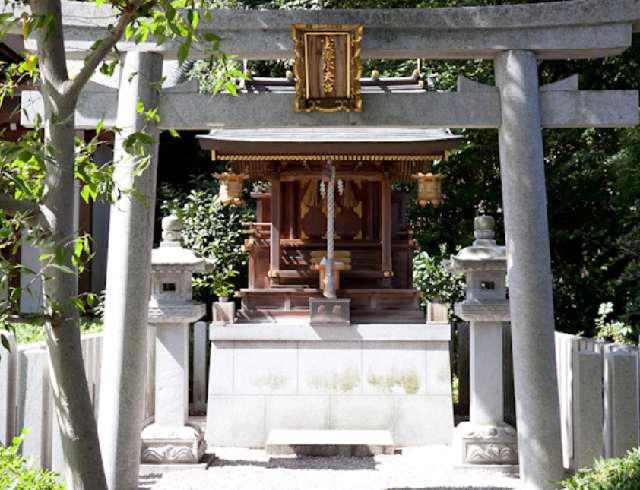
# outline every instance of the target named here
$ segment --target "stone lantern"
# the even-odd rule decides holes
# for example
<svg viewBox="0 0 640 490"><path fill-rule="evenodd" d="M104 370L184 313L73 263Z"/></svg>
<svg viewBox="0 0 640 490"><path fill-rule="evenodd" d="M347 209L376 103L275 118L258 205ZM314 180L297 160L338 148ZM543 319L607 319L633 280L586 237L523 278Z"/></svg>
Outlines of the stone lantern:
<svg viewBox="0 0 640 490"><path fill-rule="evenodd" d="M448 267L450 271L465 273L467 286L465 299L456 305L455 313L461 318L470 322L470 420L457 425L454 434L454 445L462 464L517 465L517 443L515 429L504 422L503 405L503 368L502 339L503 323L510 319L505 283L507 263L505 246L497 246L494 236L494 219L489 216L481 216L474 219L474 232L475 240L472 246L462 249L456 256L452 256Z"/></svg>
<svg viewBox="0 0 640 490"><path fill-rule="evenodd" d="M220 186L220 199L223 204L229 204L240 205L242 202L242 197L243 181L249 177L244 174L237 174L229 172L224 172L222 173L215 173L214 176L219 180Z"/></svg>
<svg viewBox="0 0 640 490"><path fill-rule="evenodd" d="M421 207L425 207L429 202L435 207L439 206L442 200L441 192L443 175L428 173L426 174L421 172L412 176L418 183L418 202Z"/></svg>
<svg viewBox="0 0 640 490"><path fill-rule="evenodd" d="M198 463L204 453L205 447L203 434L199 428L188 425L189 335L189 324L205 316L205 305L192 302L192 273L206 271L205 259L198 258L192 251L182 247L180 241L181 224L177 217L169 216L162 219L162 240L159 247L152 251L152 279L148 319L151 328L156 328L155 355L155 421L142 431L142 463Z"/></svg>

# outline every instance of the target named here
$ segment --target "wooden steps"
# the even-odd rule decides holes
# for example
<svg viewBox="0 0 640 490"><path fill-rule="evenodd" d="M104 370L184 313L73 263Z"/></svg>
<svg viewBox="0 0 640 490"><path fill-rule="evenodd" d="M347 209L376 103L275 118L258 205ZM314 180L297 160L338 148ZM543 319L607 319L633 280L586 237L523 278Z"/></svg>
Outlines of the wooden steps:
<svg viewBox="0 0 640 490"><path fill-rule="evenodd" d="M394 454L395 445L390 432L383 430L272 430L269 434L266 444L266 452L270 455L289 455L330 457L334 456L355 457L369 457L381 454Z"/></svg>

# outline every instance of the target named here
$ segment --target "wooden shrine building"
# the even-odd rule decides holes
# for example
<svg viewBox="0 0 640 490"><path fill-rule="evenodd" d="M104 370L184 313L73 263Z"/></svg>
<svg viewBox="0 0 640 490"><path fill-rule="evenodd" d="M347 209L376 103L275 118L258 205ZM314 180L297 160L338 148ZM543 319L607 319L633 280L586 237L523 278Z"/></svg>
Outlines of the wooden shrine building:
<svg viewBox="0 0 640 490"><path fill-rule="evenodd" d="M406 216L410 197L406 191L394 190L394 184L418 180L418 198L421 204L439 205L441 176L432 174L432 162L446 158L447 151L455 147L461 139L446 130L432 129L353 127L321 128L220 129L200 138L202 147L211 151L213 160L228 162L228 172L219 175L222 199L227 202L239 202L243 180L264 183L264 191L250 193L257 202L256 222L250 225L250 235L245 245L249 255L249 285L240 291L242 302L239 319L246 322L276 322L299 321L309 315L310 299L323 297L347 299L351 321L382 323L423 323L416 289L412 287L412 257L414 246ZM329 258L334 265L328 271Z"/></svg>

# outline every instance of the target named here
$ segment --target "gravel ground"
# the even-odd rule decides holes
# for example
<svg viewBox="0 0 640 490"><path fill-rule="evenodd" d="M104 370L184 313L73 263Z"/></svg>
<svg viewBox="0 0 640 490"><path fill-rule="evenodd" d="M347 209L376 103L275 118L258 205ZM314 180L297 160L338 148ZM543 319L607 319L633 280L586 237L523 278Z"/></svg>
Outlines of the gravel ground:
<svg viewBox="0 0 640 490"><path fill-rule="evenodd" d="M519 480L515 477L487 471L454 469L452 450L450 446L430 446L417 448L405 448L401 455L383 455L370 458L304 458L269 456L262 450L230 448L214 448L215 460L207 470L186 470L174 471L141 480L141 487L155 490L246 489L310 490L315 489L348 490L361 489L374 490L444 488L469 489L501 489L517 487Z"/></svg>

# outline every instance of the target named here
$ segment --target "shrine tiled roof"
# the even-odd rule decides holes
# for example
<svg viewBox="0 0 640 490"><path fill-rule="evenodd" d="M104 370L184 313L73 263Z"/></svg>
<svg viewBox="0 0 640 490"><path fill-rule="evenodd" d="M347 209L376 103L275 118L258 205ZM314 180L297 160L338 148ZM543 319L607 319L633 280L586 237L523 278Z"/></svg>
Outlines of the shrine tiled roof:
<svg viewBox="0 0 640 490"><path fill-rule="evenodd" d="M260 128L238 129L214 129L207 135L199 136L204 140L221 142L254 143L341 143L393 143L458 142L462 137L452 134L448 129L436 129L380 127L300 127L298 128Z"/></svg>

